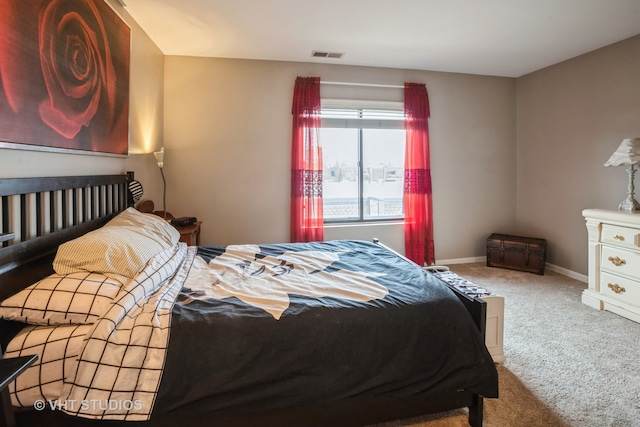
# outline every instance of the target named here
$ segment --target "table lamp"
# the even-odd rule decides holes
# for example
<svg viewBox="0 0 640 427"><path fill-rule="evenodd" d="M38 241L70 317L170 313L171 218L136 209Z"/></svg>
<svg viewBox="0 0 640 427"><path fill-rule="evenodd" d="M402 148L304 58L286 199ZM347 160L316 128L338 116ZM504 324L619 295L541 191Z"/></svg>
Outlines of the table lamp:
<svg viewBox="0 0 640 427"><path fill-rule="evenodd" d="M640 204L634 199L634 184L635 164L640 163L640 138L631 138L627 139L624 139L616 150L604 165L605 166L612 166L629 165L627 170L629 178L627 198L619 204L619 210L631 212L633 211L640 210Z"/></svg>

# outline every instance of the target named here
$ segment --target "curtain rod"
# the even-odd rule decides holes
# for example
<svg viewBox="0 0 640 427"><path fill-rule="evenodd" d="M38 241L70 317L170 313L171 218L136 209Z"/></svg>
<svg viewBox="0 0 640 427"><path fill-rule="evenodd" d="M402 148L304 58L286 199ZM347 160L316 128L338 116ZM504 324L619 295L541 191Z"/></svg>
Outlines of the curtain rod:
<svg viewBox="0 0 640 427"><path fill-rule="evenodd" d="M404 85L392 85L376 84L356 83L340 82L320 81L320 84L337 85L353 86L372 87L385 88L404 89Z"/></svg>

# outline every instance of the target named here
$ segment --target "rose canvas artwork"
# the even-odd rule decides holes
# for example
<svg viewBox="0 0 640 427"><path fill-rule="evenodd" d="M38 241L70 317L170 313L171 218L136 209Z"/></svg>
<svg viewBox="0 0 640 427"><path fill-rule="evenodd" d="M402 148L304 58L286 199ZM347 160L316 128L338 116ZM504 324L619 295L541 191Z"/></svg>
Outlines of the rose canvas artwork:
<svg viewBox="0 0 640 427"><path fill-rule="evenodd" d="M82 150L93 153L128 154L128 144L130 29L110 7L102 0L0 0L0 142L16 144L16 148L33 148Z"/></svg>

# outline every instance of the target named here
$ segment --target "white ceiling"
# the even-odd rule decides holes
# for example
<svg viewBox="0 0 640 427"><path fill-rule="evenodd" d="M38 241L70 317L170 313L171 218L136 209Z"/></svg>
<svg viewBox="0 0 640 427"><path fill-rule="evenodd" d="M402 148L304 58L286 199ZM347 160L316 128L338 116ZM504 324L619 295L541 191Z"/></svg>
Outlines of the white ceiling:
<svg viewBox="0 0 640 427"><path fill-rule="evenodd" d="M166 55L174 55L328 63L454 72L513 77L517 77L624 39L640 34L640 0L118 0L125 3L127 11ZM318 59L311 56L313 50L345 53L342 59Z"/></svg>

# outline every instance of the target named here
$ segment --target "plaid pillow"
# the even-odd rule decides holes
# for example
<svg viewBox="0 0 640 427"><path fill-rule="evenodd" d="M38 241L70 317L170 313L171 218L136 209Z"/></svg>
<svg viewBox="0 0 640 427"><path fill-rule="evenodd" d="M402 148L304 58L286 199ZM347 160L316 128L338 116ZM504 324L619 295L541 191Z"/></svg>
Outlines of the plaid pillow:
<svg viewBox="0 0 640 427"><path fill-rule="evenodd" d="M98 273L81 272L65 275L53 274L11 296L0 303L0 318L38 325L81 324L91 324L97 320L120 291L121 283Z"/></svg>

